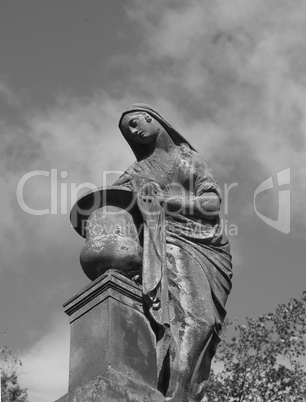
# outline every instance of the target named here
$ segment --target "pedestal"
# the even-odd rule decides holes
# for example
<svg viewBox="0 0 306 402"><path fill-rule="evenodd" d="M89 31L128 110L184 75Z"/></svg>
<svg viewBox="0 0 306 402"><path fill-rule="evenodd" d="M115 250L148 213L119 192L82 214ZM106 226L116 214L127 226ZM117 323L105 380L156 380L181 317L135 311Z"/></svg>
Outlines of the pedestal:
<svg viewBox="0 0 306 402"><path fill-rule="evenodd" d="M64 305L64 309L70 318L71 332L69 382L68 393L56 402L115 402L119 401L126 402L135 401L160 402L164 401L164 397L157 389L157 377L155 343L155 337L142 309L142 293L140 288L132 281L113 270L109 271L91 283Z"/></svg>

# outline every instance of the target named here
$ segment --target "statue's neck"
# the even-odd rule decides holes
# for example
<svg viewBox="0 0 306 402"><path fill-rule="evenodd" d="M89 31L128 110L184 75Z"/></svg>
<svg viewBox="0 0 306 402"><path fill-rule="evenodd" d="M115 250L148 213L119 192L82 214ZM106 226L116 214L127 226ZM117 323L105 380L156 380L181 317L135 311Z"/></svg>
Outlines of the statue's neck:
<svg viewBox="0 0 306 402"><path fill-rule="evenodd" d="M164 130L161 130L156 139L153 143L150 144L149 153L145 156L147 157L153 154L154 154L155 157L160 158L162 159L167 158L173 153L174 153L177 148L177 147L172 140L168 133Z"/></svg>

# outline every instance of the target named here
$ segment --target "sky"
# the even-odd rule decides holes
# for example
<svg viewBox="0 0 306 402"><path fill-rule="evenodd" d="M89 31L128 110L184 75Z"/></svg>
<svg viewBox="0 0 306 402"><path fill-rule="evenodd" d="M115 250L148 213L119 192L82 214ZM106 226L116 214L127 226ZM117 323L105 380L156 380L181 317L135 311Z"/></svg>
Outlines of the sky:
<svg viewBox="0 0 306 402"><path fill-rule="evenodd" d="M3 0L0 5L0 149L1 219L0 286L0 345L8 345L23 362L21 385L28 388L30 402L52 402L68 391L69 323L61 305L89 283L79 264L79 255L85 241L69 225L69 211L76 197L92 186L106 185L104 171L116 172L109 176L110 182L135 161L118 128L118 121L124 108L134 102L151 103L208 161L224 194L223 219L231 245L234 269L233 288L227 304L228 318L241 320L274 311L277 305L299 297L305 289L306 231L305 199L306 83L306 3L301 0L214 0L124 1L72 0L43 2L39 0L17 1ZM257 188L267 180L271 182L254 198ZM270 224L279 218L277 229ZM59 197L53 198L56 187ZM33 216L33 210L43 213Z"/></svg>

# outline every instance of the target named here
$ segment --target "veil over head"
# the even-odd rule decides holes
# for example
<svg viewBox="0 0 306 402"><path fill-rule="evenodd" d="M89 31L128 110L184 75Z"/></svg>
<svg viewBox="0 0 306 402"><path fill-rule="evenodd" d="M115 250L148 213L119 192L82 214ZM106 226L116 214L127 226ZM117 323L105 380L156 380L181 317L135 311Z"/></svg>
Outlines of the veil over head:
<svg viewBox="0 0 306 402"><path fill-rule="evenodd" d="M123 113L119 121L119 127L126 140L129 144L135 155L137 160L140 160L146 153L146 149L145 145L139 144L132 141L128 138L125 135L122 128L122 123L124 116L130 113L137 112L144 112L148 114L160 123L169 135L174 143L178 145L185 143L194 151L196 151L192 145L176 130L166 121L156 109L154 109L149 105L142 103L134 103L128 107Z"/></svg>

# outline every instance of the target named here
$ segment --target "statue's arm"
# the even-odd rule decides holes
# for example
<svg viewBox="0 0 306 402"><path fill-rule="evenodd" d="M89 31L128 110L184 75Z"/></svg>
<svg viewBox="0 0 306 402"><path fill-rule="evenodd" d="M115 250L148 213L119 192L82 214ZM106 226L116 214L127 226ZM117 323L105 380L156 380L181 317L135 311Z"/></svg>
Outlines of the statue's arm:
<svg viewBox="0 0 306 402"><path fill-rule="evenodd" d="M220 200L217 194L212 192L210 192L200 196L184 195L178 195L172 196L166 195L158 196L162 206L168 214L179 213L185 215L192 216L209 220L215 220L219 216L220 208Z"/></svg>
<svg viewBox="0 0 306 402"><path fill-rule="evenodd" d="M117 181L113 183L113 186L122 186L129 187L132 191L137 191L143 187L148 183L152 182L152 178L150 178L141 165L141 162L136 162L130 166L117 180Z"/></svg>
<svg viewBox="0 0 306 402"><path fill-rule="evenodd" d="M221 201L221 191L215 180L211 170L208 168L207 163L199 154L195 153L193 155L193 162L192 174L190 175L191 187L191 191L180 191L173 195L164 193L160 195L159 199L166 212L170 213L181 213L181 214L209 220L214 220L219 216Z"/></svg>

